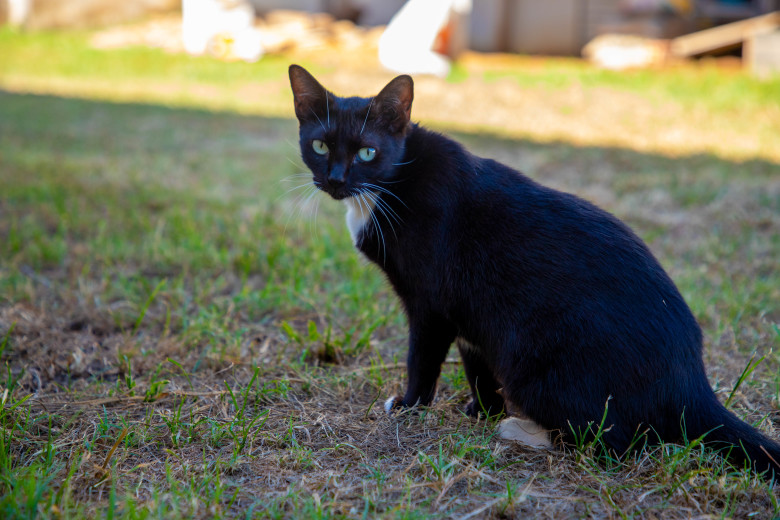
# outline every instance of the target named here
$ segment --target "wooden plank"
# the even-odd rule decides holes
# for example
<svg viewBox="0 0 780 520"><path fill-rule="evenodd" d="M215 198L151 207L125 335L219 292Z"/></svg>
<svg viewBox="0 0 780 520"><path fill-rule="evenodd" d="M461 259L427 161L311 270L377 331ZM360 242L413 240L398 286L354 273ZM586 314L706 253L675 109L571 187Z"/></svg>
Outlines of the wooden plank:
<svg viewBox="0 0 780 520"><path fill-rule="evenodd" d="M769 32L780 26L780 10L768 14L700 31L672 39L670 49L672 55L679 57L687 57L736 46L758 34Z"/></svg>
<svg viewBox="0 0 780 520"><path fill-rule="evenodd" d="M752 73L760 77L769 77L773 75L780 75L780 29L772 32L757 35L746 42L747 48L747 52L743 51L743 58L748 64Z"/></svg>

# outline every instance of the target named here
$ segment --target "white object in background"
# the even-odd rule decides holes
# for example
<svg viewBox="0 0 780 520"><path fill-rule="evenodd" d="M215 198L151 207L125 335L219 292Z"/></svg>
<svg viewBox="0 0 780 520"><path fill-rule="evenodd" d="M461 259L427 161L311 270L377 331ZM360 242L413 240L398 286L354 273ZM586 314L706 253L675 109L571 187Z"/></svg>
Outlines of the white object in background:
<svg viewBox="0 0 780 520"><path fill-rule="evenodd" d="M471 9L471 0L409 0L391 20L379 41L379 59L383 66L397 72L412 74L432 74L443 77L449 73L450 67L449 59L435 50L438 39L444 36L445 46L449 51L449 41L465 39L451 33L465 30L465 24L457 24L456 20L467 15Z"/></svg>
<svg viewBox="0 0 780 520"><path fill-rule="evenodd" d="M21 26L27 18L29 14L31 6L31 0L7 0L8 18L8 23L12 26Z"/></svg>
<svg viewBox="0 0 780 520"><path fill-rule="evenodd" d="M229 57L252 61L257 60L262 54L261 38L258 30L254 28L254 9L244 0L182 0L182 37L184 48L188 53L197 55L205 53L216 45L221 49L224 42L230 42L230 47L222 57Z"/></svg>
<svg viewBox="0 0 780 520"><path fill-rule="evenodd" d="M248 62L256 62L263 54L262 38L259 30L251 27L235 34L232 53L235 58Z"/></svg>

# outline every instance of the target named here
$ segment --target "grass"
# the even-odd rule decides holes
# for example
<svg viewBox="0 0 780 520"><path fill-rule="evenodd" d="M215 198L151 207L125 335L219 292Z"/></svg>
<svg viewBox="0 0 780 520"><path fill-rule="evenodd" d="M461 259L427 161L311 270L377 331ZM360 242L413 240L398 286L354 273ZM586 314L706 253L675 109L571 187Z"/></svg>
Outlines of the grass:
<svg viewBox="0 0 780 520"><path fill-rule="evenodd" d="M607 456L596 441L566 452L529 449L495 439L495 423L468 419L458 411L468 398L465 377L454 353L445 365L435 406L419 414L387 418L380 403L404 384L405 323L396 299L378 271L362 262L351 247L340 206L320 196L304 205L294 123L283 75L290 56L249 64L227 64L139 49L106 52L89 49L87 34L23 34L0 31L0 263L0 515L4 518L206 518L420 518L601 517L608 518L771 517L780 514L776 491L752 474L729 466L697 442L648 448L622 461ZM470 130L461 124L455 136L478 154L496 157L549 184L583 195L623 218L645 238L679 286L705 331L705 358L713 387L734 411L775 438L780 382L776 350L780 345L780 167L771 155L730 160L727 141L717 153L667 153L512 136L477 119ZM776 110L763 91L774 87L731 72L687 68L633 81L611 73L594 73L573 62L551 60L541 68L531 62L513 72L509 82L540 82L545 89L578 73L586 93L602 89L651 97L662 106L684 104L691 87L715 74L724 94L706 107L714 121L734 118L734 103ZM503 79L467 63L447 88L495 88ZM270 84L266 99L236 99L237 92L262 92ZM743 137L765 139L765 126ZM421 80L419 105L424 107L426 82ZM586 113L576 119L599 129ZM684 87L656 89L658 81Z"/></svg>
<svg viewBox="0 0 780 520"><path fill-rule="evenodd" d="M526 87L563 88L580 85L586 88L595 88L608 86L625 91L651 95L655 100L662 103L673 100L692 106L705 106L725 111L737 111L754 108L779 107L780 103L777 96L780 91L780 78L772 77L765 81L758 81L738 70L727 71L713 62L704 62L697 68L684 66L663 71L648 69L628 71L617 71L594 68L579 60L543 61L530 70L503 70L499 68L485 70L482 74L485 81L493 82L506 78L514 80Z"/></svg>

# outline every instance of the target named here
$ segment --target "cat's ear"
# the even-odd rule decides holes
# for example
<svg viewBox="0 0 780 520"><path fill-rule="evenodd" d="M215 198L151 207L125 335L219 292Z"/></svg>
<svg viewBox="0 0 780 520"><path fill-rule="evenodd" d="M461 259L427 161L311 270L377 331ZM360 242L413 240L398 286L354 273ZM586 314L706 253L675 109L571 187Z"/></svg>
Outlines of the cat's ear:
<svg viewBox="0 0 780 520"><path fill-rule="evenodd" d="M289 76L292 90L294 97L294 105L297 118L302 122L313 118L318 117L318 113L324 114L327 110L329 93L311 74L302 67L298 65L292 64L289 68Z"/></svg>
<svg viewBox="0 0 780 520"><path fill-rule="evenodd" d="M374 99L374 103L378 109L378 116L383 123L394 133L398 133L406 129L409 125L411 114L411 109L413 98L413 81L411 77L407 75L401 75L390 81Z"/></svg>

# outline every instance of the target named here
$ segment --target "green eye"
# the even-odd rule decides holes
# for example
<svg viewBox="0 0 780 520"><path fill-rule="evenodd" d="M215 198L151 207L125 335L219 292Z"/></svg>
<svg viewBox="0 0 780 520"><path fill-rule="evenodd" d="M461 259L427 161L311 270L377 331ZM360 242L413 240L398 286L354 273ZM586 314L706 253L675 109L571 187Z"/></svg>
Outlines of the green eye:
<svg viewBox="0 0 780 520"><path fill-rule="evenodd" d="M362 161L367 162L373 160L376 154L376 149L371 147L364 147L358 150L358 156Z"/></svg>
<svg viewBox="0 0 780 520"><path fill-rule="evenodd" d="M329 151L328 147L323 141L316 139L312 141L312 146L315 152L320 155L324 155L328 153Z"/></svg>

